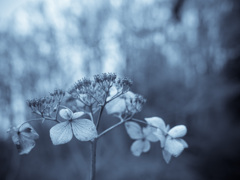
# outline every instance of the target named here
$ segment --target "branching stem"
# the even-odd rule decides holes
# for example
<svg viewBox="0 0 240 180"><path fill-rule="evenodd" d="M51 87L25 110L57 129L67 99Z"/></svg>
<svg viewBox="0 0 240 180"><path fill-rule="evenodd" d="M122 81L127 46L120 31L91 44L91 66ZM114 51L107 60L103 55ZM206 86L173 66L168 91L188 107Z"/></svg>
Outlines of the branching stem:
<svg viewBox="0 0 240 180"><path fill-rule="evenodd" d="M42 121L44 119L48 121L53 121L58 123L60 122L53 118L38 118L36 119L32 119L22 123L18 128L19 129L25 124L30 122L37 121Z"/></svg>

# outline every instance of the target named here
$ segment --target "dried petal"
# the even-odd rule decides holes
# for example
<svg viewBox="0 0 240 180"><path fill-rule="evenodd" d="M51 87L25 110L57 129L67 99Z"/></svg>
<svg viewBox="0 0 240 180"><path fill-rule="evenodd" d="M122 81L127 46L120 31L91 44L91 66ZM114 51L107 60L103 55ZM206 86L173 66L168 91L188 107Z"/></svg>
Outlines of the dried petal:
<svg viewBox="0 0 240 180"><path fill-rule="evenodd" d="M186 135L187 131L187 130L186 126L182 125L177 125L179 126L176 126L170 129L168 133L171 137L176 138L182 137Z"/></svg>
<svg viewBox="0 0 240 180"><path fill-rule="evenodd" d="M73 133L78 140L83 141L88 141L93 139L97 137L97 132L95 124L91 121L87 119L81 119L77 120L73 120L72 123L72 127Z"/></svg>
<svg viewBox="0 0 240 180"><path fill-rule="evenodd" d="M140 125L134 122L126 122L125 124L126 130L131 139L142 139L144 136L141 128Z"/></svg>
<svg viewBox="0 0 240 180"><path fill-rule="evenodd" d="M69 121L65 121L65 122L58 123L57 125L53 126L50 130L50 136L53 144L56 145L64 144L68 142L72 139L73 135L72 131L71 124Z"/></svg>

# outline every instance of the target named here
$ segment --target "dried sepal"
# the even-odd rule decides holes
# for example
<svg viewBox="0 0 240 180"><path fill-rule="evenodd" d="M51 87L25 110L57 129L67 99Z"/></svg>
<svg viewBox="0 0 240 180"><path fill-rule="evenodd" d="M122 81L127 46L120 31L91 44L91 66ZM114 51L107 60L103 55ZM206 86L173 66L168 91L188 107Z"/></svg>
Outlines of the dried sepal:
<svg viewBox="0 0 240 180"><path fill-rule="evenodd" d="M35 147L35 140L39 138L39 136L38 134L30 124L26 123L19 128L13 127L9 130L10 135L11 133L13 143L16 145L18 152L20 155L27 154Z"/></svg>

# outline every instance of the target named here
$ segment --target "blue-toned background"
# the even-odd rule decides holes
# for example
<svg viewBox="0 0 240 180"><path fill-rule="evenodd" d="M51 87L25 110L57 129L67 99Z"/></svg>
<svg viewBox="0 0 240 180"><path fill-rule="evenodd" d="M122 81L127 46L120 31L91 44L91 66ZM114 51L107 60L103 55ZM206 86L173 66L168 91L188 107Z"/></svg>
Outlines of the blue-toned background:
<svg viewBox="0 0 240 180"><path fill-rule="evenodd" d="M98 141L97 158L97 180L176 180L235 179L240 178L240 132L239 128L240 88L240 52L240 26L239 21L240 1L228 0L137 0L133 1L123 0L20 0L0 1L0 180L67 180L86 180L89 175L89 142L80 142L75 139L66 145L53 146L49 136L49 129L53 124L49 123L32 125L41 134L36 146L29 155L19 156L11 139L6 132L10 126L15 126L33 117L26 104L26 100L47 95L56 88L67 90L79 79L104 72L114 72L120 76L126 76L134 81L132 91L143 95L147 100L142 112L135 116L140 119L146 117L159 116L172 126L179 124L187 125L188 133L185 139L190 146L177 158L173 158L168 166L163 160L159 143L152 144L151 151L138 158L131 154L130 149L132 141L128 136L123 126L116 129ZM104 117L100 131L118 121L115 117L108 117L104 111Z"/></svg>

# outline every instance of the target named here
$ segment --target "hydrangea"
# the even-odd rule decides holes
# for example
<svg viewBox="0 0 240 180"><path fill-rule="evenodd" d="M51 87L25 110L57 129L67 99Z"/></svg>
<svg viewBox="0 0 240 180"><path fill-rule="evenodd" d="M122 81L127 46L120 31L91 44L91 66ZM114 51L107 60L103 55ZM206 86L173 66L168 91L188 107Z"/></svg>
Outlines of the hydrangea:
<svg viewBox="0 0 240 180"><path fill-rule="evenodd" d="M61 109L59 113L60 115L65 121L57 124L50 129L50 136L53 144L55 145L64 144L68 142L72 139L73 135L79 140L82 141L88 141L92 140L97 137L97 132L96 128L94 124L91 120L80 118L85 114L82 112L78 112L74 113L69 109Z"/></svg>
<svg viewBox="0 0 240 180"><path fill-rule="evenodd" d="M153 134L152 127L149 126L141 128L140 125L134 122L126 122L125 124L126 130L131 139L135 140L131 146L131 150L134 156L139 156L143 153L141 152L147 152L149 151L151 146L150 143L151 142L157 142L158 140L158 138Z"/></svg>
<svg viewBox="0 0 240 180"><path fill-rule="evenodd" d="M185 136L187 132L187 130L186 126L182 125L178 125L170 129L168 124L166 127L164 120L158 117L152 117L150 118L145 118L149 125L156 127L157 127L154 133L158 138L160 141L161 146L163 149L162 153L163 155L164 160L168 163L170 162L172 156L177 157L181 154L184 149L188 147L188 145L181 137Z"/></svg>

